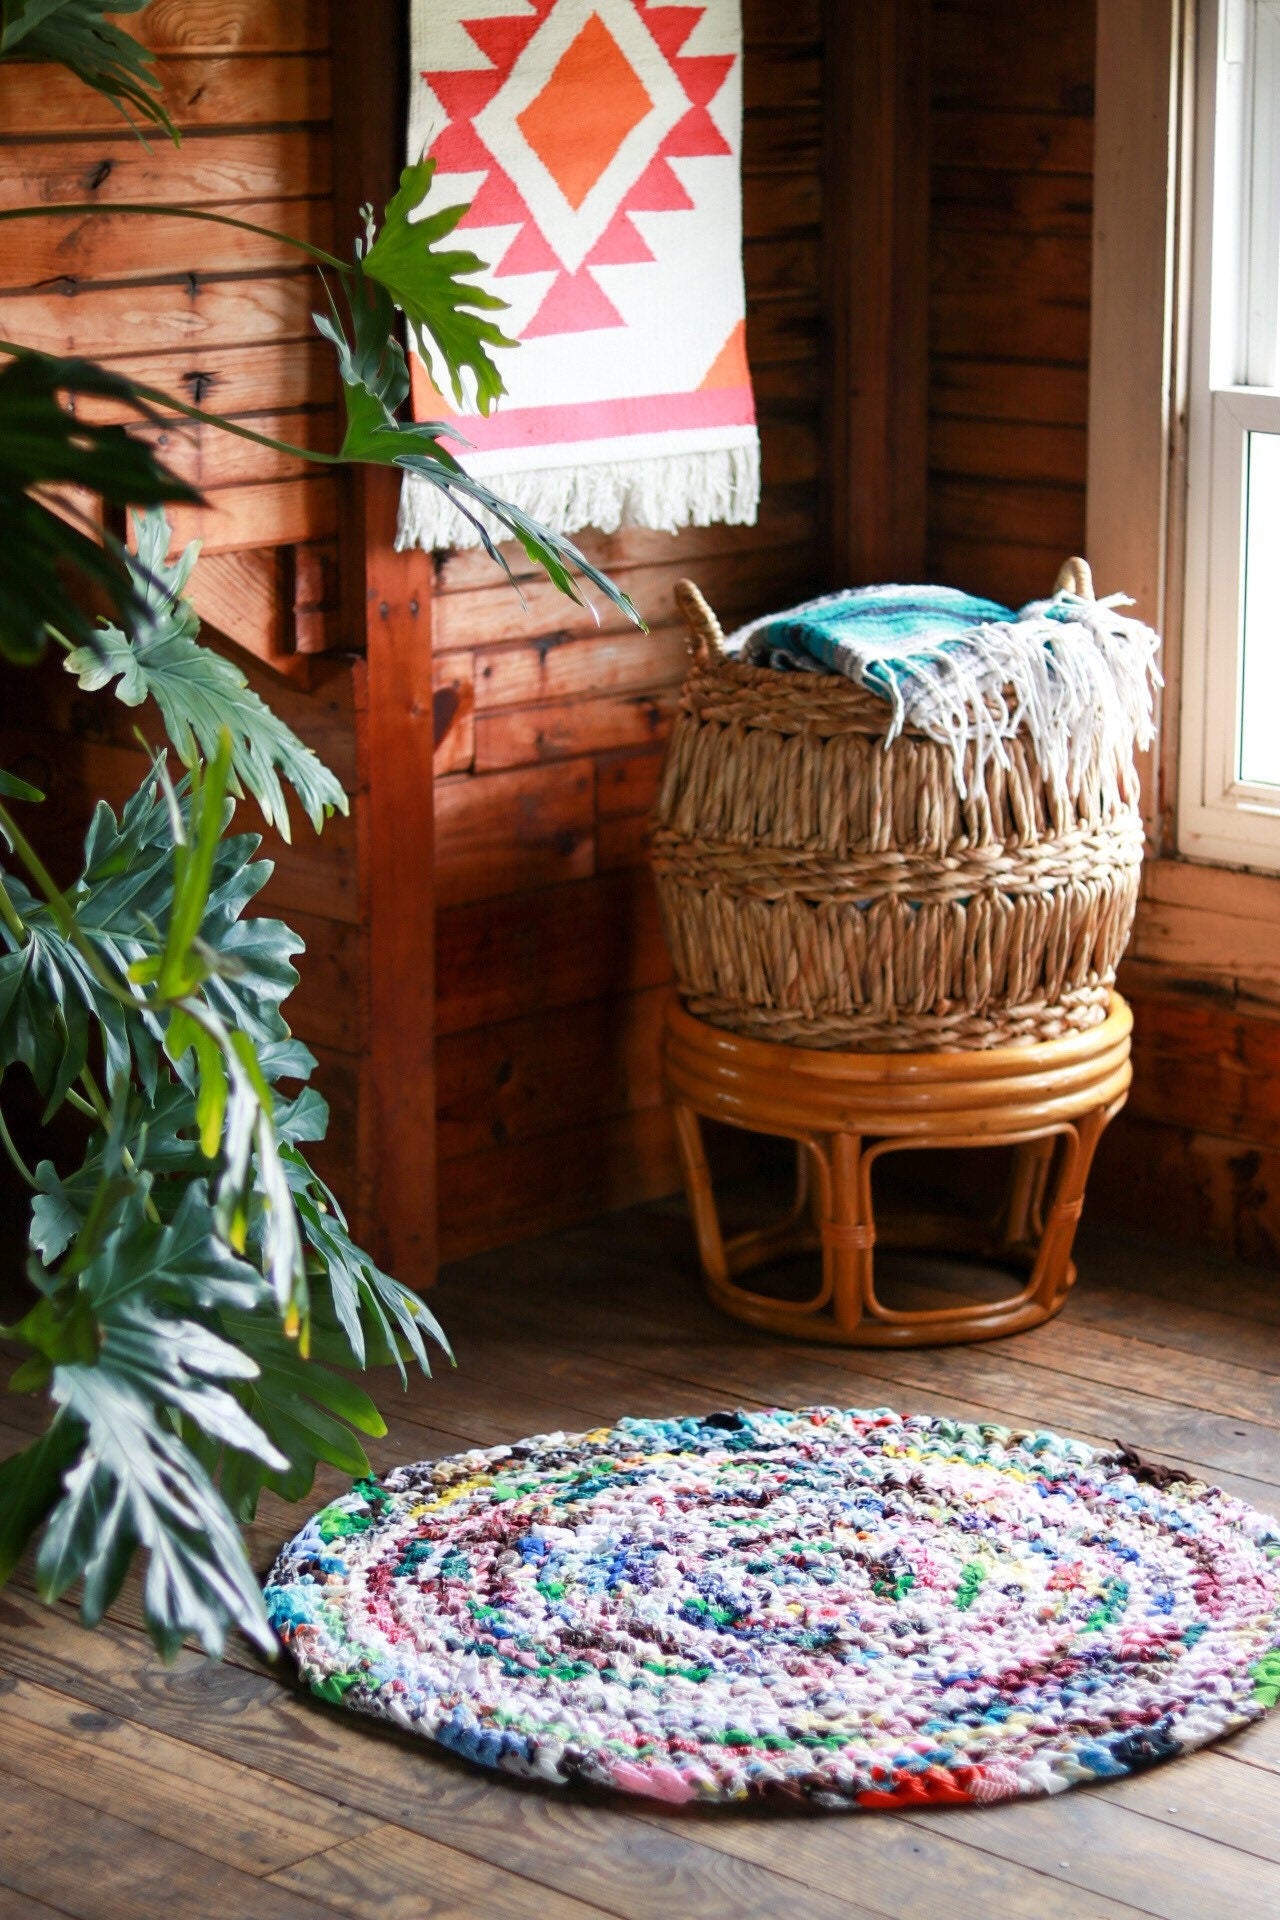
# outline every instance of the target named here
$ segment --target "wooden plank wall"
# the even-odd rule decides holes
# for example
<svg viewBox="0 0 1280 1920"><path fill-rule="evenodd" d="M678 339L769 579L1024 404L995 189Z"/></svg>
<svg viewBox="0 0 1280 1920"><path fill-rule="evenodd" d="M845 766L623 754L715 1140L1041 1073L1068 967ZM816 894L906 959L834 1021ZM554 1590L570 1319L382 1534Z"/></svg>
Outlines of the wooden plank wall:
<svg viewBox="0 0 1280 1920"><path fill-rule="evenodd" d="M1092 121L1095 33L1094 0L933 0L933 48L929 566L934 577L1016 601L1046 591L1062 556L1082 549L1090 308ZM1135 1080L1128 1108L1105 1138L1090 1187L1090 1215L1221 1246L1254 1261L1280 1258L1280 880L1168 859L1148 862L1133 942L1119 980L1135 1011Z"/></svg>
<svg viewBox="0 0 1280 1920"><path fill-rule="evenodd" d="M322 1060L318 1080L335 1111L331 1139L317 1156L349 1206L359 1202L357 1140L366 1033L364 915L357 853L360 801L351 663L312 657L334 638L328 616L336 506L330 479L222 435L165 433L164 457L206 489L210 506L174 514L178 535L204 540L193 592L216 644L219 632L275 668L249 664L255 686L331 765L354 798L353 819L332 821L320 841L295 815L293 846L267 837L278 872L261 901L305 937L308 950L290 1018ZM331 226L331 77L327 6L316 0L158 0L128 25L156 52L167 105L185 134L178 151L157 135L143 148L108 103L57 68L9 66L0 71L0 205L190 200L327 243ZM331 356L310 334L313 283L299 256L278 244L204 223L110 215L48 217L0 226L0 333L55 353L92 355L162 388L249 420L259 429L300 444L329 445L334 426ZM120 805L146 766L133 732L140 716L104 694L80 696L52 658L39 673L6 675L0 689L0 764L23 770L51 795L41 830L67 872L94 798Z"/></svg>
<svg viewBox="0 0 1280 1920"><path fill-rule="evenodd" d="M185 135L180 149L153 135L149 151L124 126L112 105L59 68L8 66L0 73L0 137L5 145L0 207L84 202L109 210L103 215L43 218L5 226L0 237L0 299L7 336L56 354L84 354L181 397L251 422L258 431L303 446L330 447L335 425L332 357L310 325L316 284L301 255L281 243L204 222L109 214L116 202L176 202L209 207L327 245L331 237L331 87L327 8L317 0L155 0L130 26L155 55L167 106ZM322 606L337 511L332 479L297 460L195 425L155 432L166 458L208 492L207 508L174 510L176 534L201 537L206 555L195 590L205 615L244 646L278 664L326 643Z"/></svg>
<svg viewBox="0 0 1280 1920"><path fill-rule="evenodd" d="M1092 122L1095 24L1093 0L934 0L932 24L933 99L929 130L932 167L928 564L930 577L1018 604L1048 592L1063 557L1081 550L1083 538L1091 254Z"/></svg>
<svg viewBox="0 0 1280 1920"><path fill-rule="evenodd" d="M629 590L652 630L642 637L606 609L599 624L536 580L525 581L525 609L481 555L460 552L438 565L434 615L437 735L437 1044L441 1254L446 1258L672 1188L678 1183L658 1077L658 1024L669 972L644 859L644 837L673 700L687 662L671 591L682 574L695 577L727 623L817 590L823 580L819 511L821 51L818 0L746 0L744 211L749 350L762 428L765 491L759 527L589 536L584 544Z"/></svg>

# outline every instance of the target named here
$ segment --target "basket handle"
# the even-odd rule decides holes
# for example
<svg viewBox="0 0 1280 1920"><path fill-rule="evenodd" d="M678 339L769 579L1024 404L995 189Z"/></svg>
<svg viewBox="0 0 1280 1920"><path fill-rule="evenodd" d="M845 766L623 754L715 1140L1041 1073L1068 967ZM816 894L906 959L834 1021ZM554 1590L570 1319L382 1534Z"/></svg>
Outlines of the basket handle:
<svg viewBox="0 0 1280 1920"><path fill-rule="evenodd" d="M1090 600L1095 599L1091 570L1087 561L1079 556L1072 556L1064 561L1055 579L1053 592L1068 591L1080 598Z"/></svg>
<svg viewBox="0 0 1280 1920"><path fill-rule="evenodd" d="M676 582L674 590L675 602L688 627L695 658L709 664L723 656L724 636L719 621L696 585L687 578Z"/></svg>

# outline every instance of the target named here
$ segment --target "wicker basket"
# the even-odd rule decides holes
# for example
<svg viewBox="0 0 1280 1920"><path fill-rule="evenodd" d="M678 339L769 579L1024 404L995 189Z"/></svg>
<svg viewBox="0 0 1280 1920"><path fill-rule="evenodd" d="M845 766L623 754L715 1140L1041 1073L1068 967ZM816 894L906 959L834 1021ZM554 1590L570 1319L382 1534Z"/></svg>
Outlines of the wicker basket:
<svg viewBox="0 0 1280 1920"><path fill-rule="evenodd" d="M694 660L679 704L654 816L651 857L679 990L693 1013L731 1031L810 1047L886 1051L985 1047L1041 1041L1102 1022L1136 909L1143 844L1136 774L1129 767L1110 803L1099 776L1073 795L1048 783L1022 734L1008 743L1010 766L990 765L984 782L961 799L948 749L909 728L886 750L886 704L840 674L783 673L726 657L720 627L695 586L683 581L676 595L691 632ZM1071 560L1058 579L1086 595L1093 591L1085 563Z"/></svg>

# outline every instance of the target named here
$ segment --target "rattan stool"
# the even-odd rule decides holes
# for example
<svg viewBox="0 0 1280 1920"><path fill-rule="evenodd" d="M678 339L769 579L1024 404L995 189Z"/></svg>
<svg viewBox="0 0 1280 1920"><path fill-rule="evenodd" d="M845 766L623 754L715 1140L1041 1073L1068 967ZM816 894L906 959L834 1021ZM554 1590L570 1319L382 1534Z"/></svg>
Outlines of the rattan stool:
<svg viewBox="0 0 1280 1920"><path fill-rule="evenodd" d="M1103 1024L1041 1043L981 1050L875 1054L811 1049L738 1035L699 1020L673 999L666 1021L664 1059L684 1176L704 1276L713 1300L728 1313L757 1326L813 1340L872 1346L946 1344L990 1338L1036 1326L1060 1311L1077 1272L1070 1256L1092 1158L1102 1130L1124 1103L1130 1083L1131 1010L1117 994ZM913 1148L1007 1146L1015 1149L1009 1194L995 1225L923 1214L875 1223L870 1172L881 1156ZM797 1142L800 1173L796 1203L782 1221L726 1240L722 1233L701 1131L702 1117ZM874 1284L875 1245L988 1257L1028 1273L1024 1287L1006 1299L920 1311L895 1311L879 1301ZM739 1275L807 1249L822 1251L821 1285L801 1303L779 1300L737 1284Z"/></svg>

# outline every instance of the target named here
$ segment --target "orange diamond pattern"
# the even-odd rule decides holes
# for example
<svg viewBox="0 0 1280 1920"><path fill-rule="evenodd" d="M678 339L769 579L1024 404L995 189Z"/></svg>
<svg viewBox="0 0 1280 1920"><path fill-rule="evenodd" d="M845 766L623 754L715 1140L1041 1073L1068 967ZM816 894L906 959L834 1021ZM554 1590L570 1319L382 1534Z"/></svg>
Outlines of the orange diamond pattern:
<svg viewBox="0 0 1280 1920"><path fill-rule="evenodd" d="M516 119L523 134L576 212L626 139L653 106L650 95L599 15L593 13L561 58L541 92Z"/></svg>

